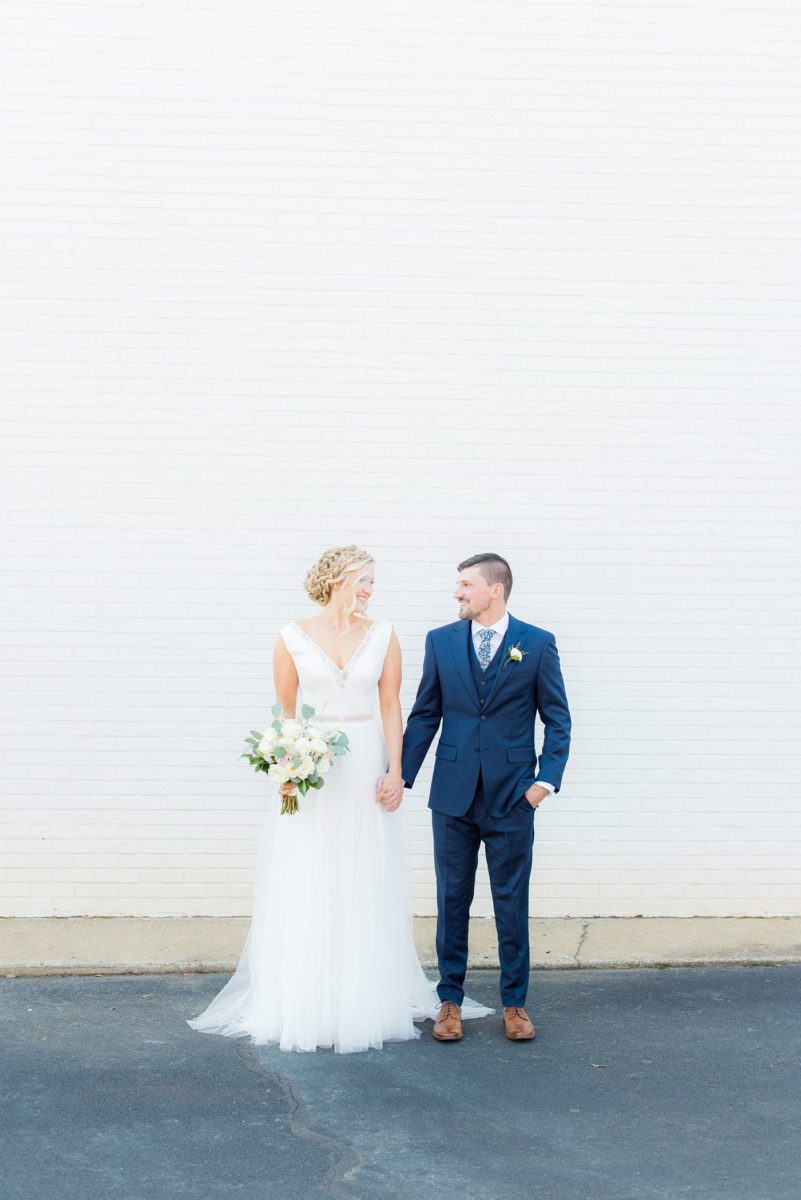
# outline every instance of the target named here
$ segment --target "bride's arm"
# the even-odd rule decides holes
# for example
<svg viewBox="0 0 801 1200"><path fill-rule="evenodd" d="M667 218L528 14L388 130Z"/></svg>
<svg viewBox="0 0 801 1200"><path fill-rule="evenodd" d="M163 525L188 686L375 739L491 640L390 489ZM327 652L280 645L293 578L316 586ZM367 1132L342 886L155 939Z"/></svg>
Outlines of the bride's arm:
<svg viewBox="0 0 801 1200"><path fill-rule="evenodd" d="M389 764L388 772L382 784L379 796L389 812L399 807L404 792L401 774L401 760L403 737L402 715L399 695L402 677L402 656L399 642L393 629L391 635L382 673L378 685L380 706L384 735L388 750Z"/></svg>
<svg viewBox="0 0 801 1200"><path fill-rule="evenodd" d="M295 716L298 686L298 677L294 662L285 645L280 634L276 641L273 657L273 669L276 697L277 702L282 706L284 718L291 718Z"/></svg>
<svg viewBox="0 0 801 1200"><path fill-rule="evenodd" d="M283 709L283 717L288 718L294 717L296 708L298 687L298 677L294 662L279 634L275 645L273 657L273 670L276 699ZM282 784L278 790L282 795L289 794L295 791L295 785L289 784Z"/></svg>

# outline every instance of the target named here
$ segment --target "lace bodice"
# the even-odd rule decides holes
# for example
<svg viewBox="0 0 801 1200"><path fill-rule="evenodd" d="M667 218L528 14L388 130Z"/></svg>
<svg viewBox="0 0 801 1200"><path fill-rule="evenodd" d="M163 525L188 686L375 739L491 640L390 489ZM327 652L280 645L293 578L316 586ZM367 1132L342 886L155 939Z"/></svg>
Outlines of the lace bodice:
<svg viewBox="0 0 801 1200"><path fill-rule="evenodd" d="M280 630L280 634L295 664L299 680L299 703L311 704L318 718L362 718L370 716L377 708L377 684L382 672L392 630L391 621L379 620L372 624L345 667L340 669L319 645L294 622L290 622Z"/></svg>

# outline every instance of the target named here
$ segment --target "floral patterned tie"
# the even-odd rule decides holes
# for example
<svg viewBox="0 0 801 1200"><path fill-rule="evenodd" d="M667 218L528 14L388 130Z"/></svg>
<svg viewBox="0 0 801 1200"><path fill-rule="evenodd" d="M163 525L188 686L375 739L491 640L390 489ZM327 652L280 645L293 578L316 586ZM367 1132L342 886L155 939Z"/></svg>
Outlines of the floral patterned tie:
<svg viewBox="0 0 801 1200"><path fill-rule="evenodd" d="M477 654L479 663L482 671L486 671L491 661L490 648L494 630L490 629L483 629L480 633L480 642Z"/></svg>

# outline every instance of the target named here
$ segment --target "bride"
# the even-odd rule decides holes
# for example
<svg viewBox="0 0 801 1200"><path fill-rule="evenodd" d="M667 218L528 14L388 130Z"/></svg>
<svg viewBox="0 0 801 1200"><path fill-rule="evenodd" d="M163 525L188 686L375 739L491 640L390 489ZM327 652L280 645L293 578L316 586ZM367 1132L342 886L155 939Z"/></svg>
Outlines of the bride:
<svg viewBox="0 0 801 1200"><path fill-rule="evenodd" d="M420 1038L414 1022L436 1017L440 1004L435 984L425 976L416 953L406 900L400 824L402 721L400 702L401 648L390 621L365 618L374 585L372 556L354 545L330 548L307 573L304 587L323 612L307 620L283 625L276 643L273 662L276 693L286 718L304 702L316 709L314 720L347 732L351 751L335 760L322 789L300 797L298 813L280 815L279 795L294 788L268 782L267 813L262 839L252 921L236 972L202 1013L187 1023L195 1030L236 1037L249 1035L253 1044L277 1043L282 1050L312 1051L321 1046L343 1053L382 1047L384 1041ZM464 998L462 1018L479 1017L494 1011Z"/></svg>

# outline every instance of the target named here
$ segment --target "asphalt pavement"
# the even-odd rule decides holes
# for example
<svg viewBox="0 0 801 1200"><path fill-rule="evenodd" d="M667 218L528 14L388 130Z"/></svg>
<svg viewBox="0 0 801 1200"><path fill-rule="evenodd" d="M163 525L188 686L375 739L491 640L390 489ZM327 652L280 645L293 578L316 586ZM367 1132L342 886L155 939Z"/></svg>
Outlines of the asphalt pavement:
<svg viewBox="0 0 801 1200"><path fill-rule="evenodd" d="M801 965L779 967L544 971L533 974L527 1007L539 1029L534 1043L509 1043L502 1034L500 1013L466 1024L462 1043L438 1044L425 1021L421 1040L358 1054L294 1053L193 1031L184 1022L201 1011L228 978L217 973L0 978L3 1079L0 1085L1 1200L231 1200L328 1200L797 1200L801 1192ZM497 971L474 971L468 978L468 994L498 1007Z"/></svg>

